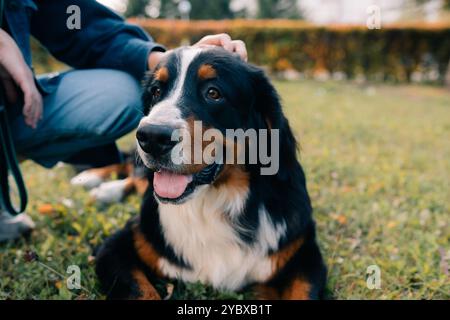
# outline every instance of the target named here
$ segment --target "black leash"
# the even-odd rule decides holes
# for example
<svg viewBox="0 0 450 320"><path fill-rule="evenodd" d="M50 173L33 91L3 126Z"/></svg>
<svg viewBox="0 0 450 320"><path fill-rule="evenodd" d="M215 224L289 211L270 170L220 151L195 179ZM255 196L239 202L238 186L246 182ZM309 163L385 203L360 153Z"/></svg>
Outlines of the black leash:
<svg viewBox="0 0 450 320"><path fill-rule="evenodd" d="M0 165L0 208L5 208L11 215L16 215L24 211L27 205L27 194L26 190L18 162L16 158L16 154L11 134L9 127L6 106L6 100L4 97L3 89L0 85ZM12 204L10 191L9 178L10 173L18 189L20 200L20 206L18 210ZM3 16L4 0L0 0L0 28L2 24Z"/></svg>

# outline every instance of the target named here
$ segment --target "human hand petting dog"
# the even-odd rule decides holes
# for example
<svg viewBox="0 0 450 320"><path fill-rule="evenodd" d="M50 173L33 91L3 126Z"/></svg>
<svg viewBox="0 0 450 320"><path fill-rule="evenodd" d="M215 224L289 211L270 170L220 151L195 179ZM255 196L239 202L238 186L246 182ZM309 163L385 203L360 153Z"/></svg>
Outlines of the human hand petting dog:
<svg viewBox="0 0 450 320"><path fill-rule="evenodd" d="M241 40L233 40L229 35L224 33L225 34L209 35L204 37L198 42L193 47L210 46L215 46L222 47L226 50L230 52L238 54L242 60L247 61L248 57L247 55L247 51L245 43Z"/></svg>
<svg viewBox="0 0 450 320"><path fill-rule="evenodd" d="M32 128L36 128L39 121L42 117L43 107L42 97L35 85L34 77L31 70L27 65L20 50L17 46L15 42L5 31L0 29L0 79L2 82L5 92L7 100L11 103L16 103L18 98L17 87L22 91L24 101L23 114L25 119L25 123Z"/></svg>
<svg viewBox="0 0 450 320"><path fill-rule="evenodd" d="M242 60L247 61L248 58L246 46L244 42L240 40L233 40L228 34L222 33L224 34L210 35L203 37L200 41L193 45L194 47L213 46L223 47L227 51L238 54ZM152 52L149 57L148 62L148 66L150 70L154 69L165 55L165 53L161 52Z"/></svg>

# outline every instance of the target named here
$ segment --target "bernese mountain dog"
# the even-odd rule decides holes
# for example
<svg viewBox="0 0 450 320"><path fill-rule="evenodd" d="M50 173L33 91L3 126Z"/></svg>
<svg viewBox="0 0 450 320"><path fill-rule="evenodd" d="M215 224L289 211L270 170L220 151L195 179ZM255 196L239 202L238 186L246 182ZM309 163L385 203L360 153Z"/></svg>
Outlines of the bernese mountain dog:
<svg viewBox="0 0 450 320"><path fill-rule="evenodd" d="M326 280L326 268L316 241L315 228L304 172L297 158L297 144L288 122L282 111L278 94L262 70L219 48L184 47L170 52L154 71L148 74L144 82L143 103L146 111L137 131L138 151L144 165L150 169L149 186L145 194L140 216L129 221L126 227L107 239L97 252L96 272L108 299L160 299L160 295L154 284L163 279L177 279L188 282L199 282L224 290L251 290L257 299L319 299L323 297ZM224 137L219 140L225 152L234 149L237 154L250 149L253 142L248 139L240 143L233 139L227 139L225 132L230 129L278 131L279 169L273 175L262 174L262 169L267 165L258 160L250 163L248 155L243 162L218 161L217 150L210 155L216 160L173 163L174 148L187 145L186 137L177 140L173 138L175 130L186 130L193 133L196 122L201 122L203 131L213 129ZM258 139L258 148L271 150L271 146L261 144L262 139ZM203 151L208 145L203 141L200 145ZM185 159L185 153L181 151L180 156Z"/></svg>

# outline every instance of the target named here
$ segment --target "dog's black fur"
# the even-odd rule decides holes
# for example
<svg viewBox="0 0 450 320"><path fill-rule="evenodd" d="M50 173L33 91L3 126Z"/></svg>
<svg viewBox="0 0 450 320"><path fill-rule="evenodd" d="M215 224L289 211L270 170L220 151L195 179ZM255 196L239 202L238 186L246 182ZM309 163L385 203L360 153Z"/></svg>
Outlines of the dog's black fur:
<svg viewBox="0 0 450 320"><path fill-rule="evenodd" d="M248 185L245 205L235 221L229 224L242 227L234 229L241 242L251 248L257 244L261 221L260 208L264 207L273 225L286 224L276 246L267 250L265 257L275 262L271 275L261 282L250 280L237 289L254 289L257 297L289 299L322 299L326 281L326 269L317 243L310 199L307 191L305 175L297 157L297 144L288 122L283 113L278 94L262 70L244 62L219 48L201 51L190 64L185 79L183 94L175 106L181 110L182 118L200 120L208 126L224 132L228 129L278 129L280 133L280 168L277 174L270 176L260 175L261 164L246 164L240 173L245 175ZM126 227L107 240L101 248L97 256L97 274L109 299L137 298L157 298L158 295L148 293L156 279L167 277L157 261L162 258L181 269L193 268L189 257L178 251L166 236L166 231L160 220L159 208L163 203L154 192L151 173L149 187L144 197L140 217L129 222ZM147 115L159 103L167 99L180 76L180 66L184 48L172 53L145 81L143 101ZM166 159L158 154L144 154L149 167L154 170L168 166ZM225 168L210 183L208 188L216 188L219 183L224 188L232 188L236 186L225 179ZM211 87L220 89L221 99L212 101L206 97ZM142 243L137 245L137 234L142 235L152 255L143 256ZM171 169L195 175L201 173L198 168L183 167ZM199 78L199 69L205 65L210 67L210 74L204 79ZM155 76L162 67L166 72L164 79ZM145 275L146 281L136 277L136 269ZM195 191L184 201L190 201L197 196Z"/></svg>

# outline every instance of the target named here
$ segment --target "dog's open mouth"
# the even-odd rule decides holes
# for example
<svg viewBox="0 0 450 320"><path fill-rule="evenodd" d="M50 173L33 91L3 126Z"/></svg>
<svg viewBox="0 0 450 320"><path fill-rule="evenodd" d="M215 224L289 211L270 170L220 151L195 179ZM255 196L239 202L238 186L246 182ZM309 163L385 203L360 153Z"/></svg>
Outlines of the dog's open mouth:
<svg viewBox="0 0 450 320"><path fill-rule="evenodd" d="M188 186L193 180L193 175L185 175L179 174L162 169L155 173L153 182L154 188L155 193L161 198L172 199L177 199L184 194Z"/></svg>
<svg viewBox="0 0 450 320"><path fill-rule="evenodd" d="M222 164L216 163L209 165L199 172L195 174L182 174L162 168L155 172L153 181L154 193L158 200L164 203L176 203L174 204L182 203L190 195L194 192L197 186L209 184L213 183L221 171L223 166Z"/></svg>

